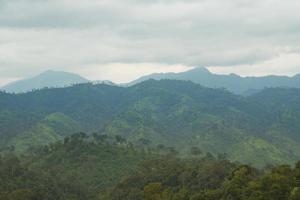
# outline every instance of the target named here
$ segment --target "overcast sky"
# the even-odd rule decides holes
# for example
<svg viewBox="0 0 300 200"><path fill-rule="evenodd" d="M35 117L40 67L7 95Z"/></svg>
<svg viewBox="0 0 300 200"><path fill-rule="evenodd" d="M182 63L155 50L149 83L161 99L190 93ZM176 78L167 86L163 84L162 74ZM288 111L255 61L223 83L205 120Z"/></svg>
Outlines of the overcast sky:
<svg viewBox="0 0 300 200"><path fill-rule="evenodd" d="M0 0L0 85L12 80L34 75L48 69L63 70L77 73L94 80L108 79L117 82L126 82L145 74L156 72L183 71L195 66L204 66L217 73L236 73L242 75L260 76L270 74L293 75L300 72L300 0L294 0L83 0Z"/></svg>

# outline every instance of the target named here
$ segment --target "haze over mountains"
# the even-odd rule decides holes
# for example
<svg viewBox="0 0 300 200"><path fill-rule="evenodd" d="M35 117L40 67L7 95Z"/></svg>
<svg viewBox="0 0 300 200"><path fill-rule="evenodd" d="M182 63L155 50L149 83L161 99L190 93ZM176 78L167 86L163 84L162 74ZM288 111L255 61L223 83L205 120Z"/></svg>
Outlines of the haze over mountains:
<svg viewBox="0 0 300 200"><path fill-rule="evenodd" d="M210 72L210 71L203 67L197 67L193 69L185 72L177 73L157 73L145 76L142 77L130 83L131 85L150 79L160 80L164 79L183 80L189 80L204 86L212 88L225 88L232 92L236 94L243 94L247 95L262 89L266 87L291 87L300 88L300 76L299 74L292 77L282 76L276 76L252 77L242 77L235 74L225 75L214 74Z"/></svg>
<svg viewBox="0 0 300 200"><path fill-rule="evenodd" d="M235 74L225 75L221 75L212 73L204 67L197 67L191 70L179 73L156 73L144 76L122 86L130 86L143 81L151 79L160 80L164 79L177 80L188 80L206 87L215 88L224 88L236 94L247 95L257 92L267 87L283 87L300 88L300 76L299 74L292 77L284 76L273 76L275 75L260 77L242 77ZM104 83L112 85L115 84L109 81L91 81L83 77L73 73L49 70L34 77L14 82L7 85L1 88L7 92L12 92L16 93L27 92L36 89L40 89L46 87L56 88L69 86L74 84L91 82L98 83Z"/></svg>
<svg viewBox="0 0 300 200"><path fill-rule="evenodd" d="M36 76L18 81L13 82L8 84L1 88L3 90L10 92L16 93L27 92L35 89L39 89L47 87L62 87L69 86L74 84L83 83L89 82L90 81L76 74L67 72L59 71L48 70Z"/></svg>

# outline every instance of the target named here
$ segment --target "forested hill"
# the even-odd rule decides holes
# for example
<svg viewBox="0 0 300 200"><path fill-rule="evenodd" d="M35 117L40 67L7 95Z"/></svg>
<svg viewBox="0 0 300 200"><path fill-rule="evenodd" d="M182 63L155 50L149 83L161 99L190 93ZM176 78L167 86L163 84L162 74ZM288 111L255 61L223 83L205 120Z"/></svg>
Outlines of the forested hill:
<svg viewBox="0 0 300 200"><path fill-rule="evenodd" d="M173 148L159 146L155 148L150 148L145 145L136 147L124 139L95 134L88 136L82 132L66 138L62 141L38 148L33 148L25 155L18 157L10 153L0 153L0 200L38 200L42 199L53 200L64 200L68 199L77 200L214 200L218 199L231 200L299 200L300 194L300 161L293 167L286 165L269 167L262 169L257 169L247 165L242 165L228 161L224 156L215 157L209 153L205 154L191 147L190 157L179 158Z"/></svg>
<svg viewBox="0 0 300 200"><path fill-rule="evenodd" d="M136 145L142 143L151 146L171 146L179 150L181 155L185 156L191 147L197 147L204 152L208 151L214 154L226 153L230 159L262 166L268 163L291 163L300 158L300 89L283 89L279 88L267 89L248 97L239 96L222 89L210 89L188 81L164 80L159 81L149 80L130 87L120 87L101 84L81 84L66 88L44 89L22 94L14 94L0 93L0 142L2 148L15 148L15 152L20 152L32 146L46 144L60 140L74 132L85 131L89 133L95 132L108 135L120 135Z"/></svg>

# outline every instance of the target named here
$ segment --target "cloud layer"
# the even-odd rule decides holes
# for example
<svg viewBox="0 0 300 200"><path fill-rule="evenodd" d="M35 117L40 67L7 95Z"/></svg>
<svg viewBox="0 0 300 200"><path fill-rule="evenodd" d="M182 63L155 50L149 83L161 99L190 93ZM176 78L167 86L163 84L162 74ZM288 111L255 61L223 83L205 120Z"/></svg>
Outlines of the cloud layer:
<svg viewBox="0 0 300 200"><path fill-rule="evenodd" d="M172 71L177 70L179 65L186 69L190 66L214 66L216 72L225 73L231 70L257 75L270 74L270 68L266 64L280 59L280 63L271 64L282 74L300 73L300 59L289 59L300 54L300 16L299 12L300 2L295 0L200 0L88 0L84 1L78 0L0 0L0 80L8 79L30 75L50 68L78 72L83 72L89 77L95 77L96 69L103 74L112 70L112 66L119 67L119 77L106 77L121 82L127 74L130 65L147 67L151 70L139 70L148 72L159 71Z"/></svg>

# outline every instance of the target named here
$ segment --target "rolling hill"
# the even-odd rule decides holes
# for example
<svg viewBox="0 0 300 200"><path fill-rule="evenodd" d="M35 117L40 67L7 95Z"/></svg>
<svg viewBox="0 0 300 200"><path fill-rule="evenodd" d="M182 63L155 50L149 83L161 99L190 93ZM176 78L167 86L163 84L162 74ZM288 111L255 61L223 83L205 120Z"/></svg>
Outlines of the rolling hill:
<svg viewBox="0 0 300 200"><path fill-rule="evenodd" d="M80 84L64 88L44 89L22 94L16 94L0 93L0 123L1 129L0 134L2 147L15 146L16 151L22 151L30 146L47 144L76 132L83 131L90 133L94 132L111 136L122 136L135 145L146 144L150 147L162 146L173 147L179 151L182 156L187 155L191 147L197 147L206 152L211 152L216 155L225 153L232 160L247 163L253 163L257 166L263 166L268 163L291 163L300 158L300 139L299 135L300 125L300 89L276 88L265 89L253 95L246 97L233 94L223 89L214 89L203 87L190 81L164 80L159 81L149 80L129 87L121 87L103 84Z"/></svg>

